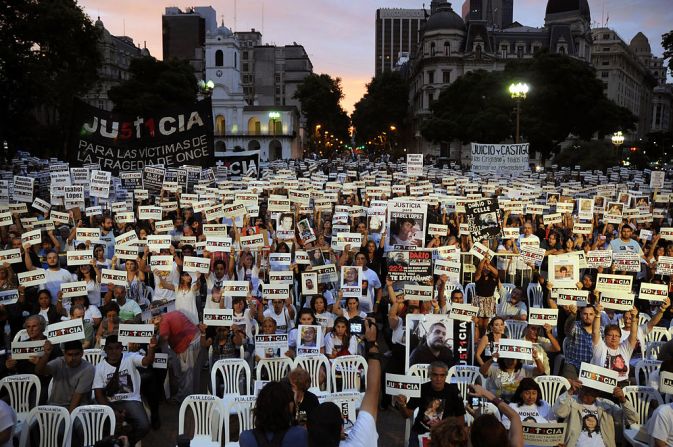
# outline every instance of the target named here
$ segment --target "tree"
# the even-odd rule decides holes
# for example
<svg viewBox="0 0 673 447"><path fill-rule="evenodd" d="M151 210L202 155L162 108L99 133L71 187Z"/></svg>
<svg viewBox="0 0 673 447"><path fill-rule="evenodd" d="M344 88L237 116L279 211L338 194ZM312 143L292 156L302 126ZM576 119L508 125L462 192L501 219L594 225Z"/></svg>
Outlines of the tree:
<svg viewBox="0 0 673 447"><path fill-rule="evenodd" d="M405 133L407 121L409 88L408 83L400 73L395 71L387 71L376 75L367 86L367 90L363 97L355 104L351 119L355 130L355 138L356 144L363 144L386 132L392 139Z"/></svg>
<svg viewBox="0 0 673 447"><path fill-rule="evenodd" d="M521 102L520 122L522 140L531 143L532 150L543 152L543 159L571 134L589 141L595 133L600 138L619 129L626 130L634 128L635 118L631 112L607 99L603 92L603 83L597 79L593 68L581 61L566 56L541 52L531 59L513 61L507 64L503 72L491 72L479 71L466 74L442 91L438 100L432 107L432 117L421 127L424 137L436 142L457 139L464 143L475 142L496 142L514 139L515 125L514 101L508 96L507 87L513 82L525 82L532 86L527 98Z"/></svg>
<svg viewBox="0 0 673 447"><path fill-rule="evenodd" d="M579 165L584 170L592 170L596 169L603 170L619 164L620 160L620 154L610 143L602 140L596 140L587 142L580 141L563 149L554 159L554 163L563 166L573 167Z"/></svg>
<svg viewBox="0 0 673 447"><path fill-rule="evenodd" d="M113 112L135 116L146 116L169 108L189 106L197 99L197 80L193 73L191 65L186 61L175 60L159 61L150 56L131 60L129 68L131 76L128 80L110 89L108 95L114 104Z"/></svg>
<svg viewBox="0 0 673 447"><path fill-rule="evenodd" d="M99 32L74 0L6 0L0 3L0 106L0 140L7 140L12 148L28 149L35 153L60 154L64 146L73 97L86 92L92 87L98 78L97 70L102 59L97 47Z"/></svg>
<svg viewBox="0 0 673 447"><path fill-rule="evenodd" d="M662 35L662 47L664 48L664 52L663 57L668 60L668 68L673 74L673 30Z"/></svg>
<svg viewBox="0 0 673 447"><path fill-rule="evenodd" d="M327 149L331 151L335 148L339 141L349 141L349 135L348 130L350 122L347 114L340 104L343 94L340 78L333 78L326 74L309 74L298 87L293 97L300 101L302 114L306 120L306 128L310 134L307 142L309 150ZM325 136L327 132L334 137L334 142L329 142L329 147L325 147L326 143Z"/></svg>

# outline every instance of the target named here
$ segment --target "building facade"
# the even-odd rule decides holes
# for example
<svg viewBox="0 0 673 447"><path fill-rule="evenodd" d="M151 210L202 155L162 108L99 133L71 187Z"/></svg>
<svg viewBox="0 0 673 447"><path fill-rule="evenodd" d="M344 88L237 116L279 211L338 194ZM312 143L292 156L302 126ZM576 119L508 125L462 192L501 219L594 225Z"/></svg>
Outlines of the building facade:
<svg viewBox="0 0 673 447"><path fill-rule="evenodd" d="M417 48L420 29L428 13L423 9L384 8L376 10L375 33L375 74L394 69L401 58L406 58Z"/></svg>
<svg viewBox="0 0 673 447"><path fill-rule="evenodd" d="M114 36L107 30L99 17L95 24L100 31L100 38L98 42L98 50L102 57L101 66L98 71L99 79L94 87L80 98L92 106L109 111L114 107L108 96L109 89L130 78L129 66L132 60L139 57L150 56L149 50L135 46L132 38L125 36Z"/></svg>
<svg viewBox="0 0 673 447"><path fill-rule="evenodd" d="M243 31L234 33L239 42L241 50L241 84L247 105L254 105L255 101L255 83L254 60L254 51L255 47L262 45L262 34L253 28L251 31Z"/></svg>
<svg viewBox="0 0 673 447"><path fill-rule="evenodd" d="M432 0L430 14L420 29L419 42L410 59L410 100L412 120L412 133L416 140L409 145L413 152L417 152L460 159L461 146L456 143L452 146L435 144L423 139L420 132L423 122L431 116L430 106L439 96L440 91L463 74L480 69L490 71L503 70L508 59L531 58L539 50L545 49L552 53L565 54L590 63L592 43L589 6L586 0L548 0L543 28L524 26L516 22L501 30L489 25L487 21L469 14L466 21L456 13L446 0Z"/></svg>
<svg viewBox="0 0 673 447"><path fill-rule="evenodd" d="M485 21L488 27L496 29L502 29L510 26L513 22L513 6L514 0L465 0L462 7L462 16L465 21L474 20L478 20Z"/></svg>
<svg viewBox="0 0 673 447"><path fill-rule="evenodd" d="M209 7L195 7L189 8L184 11L177 7L167 7L162 18L162 34L163 60L177 59L189 61L192 66L197 80L204 80L205 58L204 49L206 33L214 33L217 28L216 14L214 8Z"/></svg>

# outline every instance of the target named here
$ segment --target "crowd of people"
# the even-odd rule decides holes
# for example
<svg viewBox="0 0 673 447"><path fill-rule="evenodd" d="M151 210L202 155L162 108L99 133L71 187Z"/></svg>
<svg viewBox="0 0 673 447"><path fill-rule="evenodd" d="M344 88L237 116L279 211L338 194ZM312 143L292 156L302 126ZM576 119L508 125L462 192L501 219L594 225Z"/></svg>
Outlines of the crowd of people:
<svg viewBox="0 0 673 447"><path fill-rule="evenodd" d="M92 166L77 170L57 160L42 160L22 154L0 173L0 323L4 327L0 378L35 374L41 386L35 404L62 406L70 412L89 404L107 405L114 410L117 431L133 445L161 426L160 405L180 405L194 394L257 396L253 406L254 424L238 436L240 446L377 446L376 418L380 411L397 412L408 425L404 445L445 447L549 445L549 439L568 447L623 445L629 428L639 442L659 447L673 444L673 308L673 236L671 179L646 171L613 168L605 172L564 169L493 176L425 165L422 177L408 177L405 163L341 160L278 161L260 166L259 176L231 177L225 168L201 168L197 178L163 166L160 180L141 172L110 175ZM17 419L9 384L0 381L0 446L10 446L20 428ZM224 359L236 359L248 365L248 378L221 376L202 383ZM347 387L348 366L330 367L346 356L360 356L356 385ZM285 377L277 378L257 366L280 358L290 359ZM355 391L353 414L334 403L332 393ZM316 371L306 371L304 358L325 358ZM545 377L562 383L559 393L548 393ZM645 414L637 399L648 399Z"/></svg>

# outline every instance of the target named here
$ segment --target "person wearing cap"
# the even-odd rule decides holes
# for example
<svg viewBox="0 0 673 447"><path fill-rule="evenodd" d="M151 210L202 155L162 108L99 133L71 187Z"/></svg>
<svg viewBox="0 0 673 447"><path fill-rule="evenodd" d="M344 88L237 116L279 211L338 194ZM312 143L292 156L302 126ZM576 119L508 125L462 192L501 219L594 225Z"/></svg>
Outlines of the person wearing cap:
<svg viewBox="0 0 673 447"><path fill-rule="evenodd" d="M44 355L38 358L35 368L35 374L52 377L52 389L48 399L48 404L67 408L70 413L80 405L87 405L91 403L91 393L95 372L95 367L83 358L83 346L80 339L63 343L63 356L49 360L54 347L49 341L45 341L44 348Z"/></svg>
<svg viewBox="0 0 673 447"><path fill-rule="evenodd" d="M553 411L557 417L565 419L567 425L565 437L565 443L566 447L600 446L611 447L616 447L615 428L615 422L619 421L624 417L624 424L636 424L638 420L638 414L634 407L625 397L622 389L618 386L614 388L613 395L618 404L614 404L611 400L598 397L600 392L595 389L583 386L581 381L569 379L571 386L569 390L561 395L553 406Z"/></svg>

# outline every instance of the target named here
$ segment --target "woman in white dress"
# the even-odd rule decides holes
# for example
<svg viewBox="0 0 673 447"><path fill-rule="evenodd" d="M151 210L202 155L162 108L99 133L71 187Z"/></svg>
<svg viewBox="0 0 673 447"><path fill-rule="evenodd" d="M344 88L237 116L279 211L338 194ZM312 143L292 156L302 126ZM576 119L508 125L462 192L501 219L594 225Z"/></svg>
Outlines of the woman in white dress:
<svg viewBox="0 0 673 447"><path fill-rule="evenodd" d="M196 293L199 289L201 283L197 280L192 285L192 279L189 272L182 272L180 276L179 283L176 293L176 298L175 302L176 310L181 311L190 321L196 325L198 325L199 321L198 312L196 304Z"/></svg>

